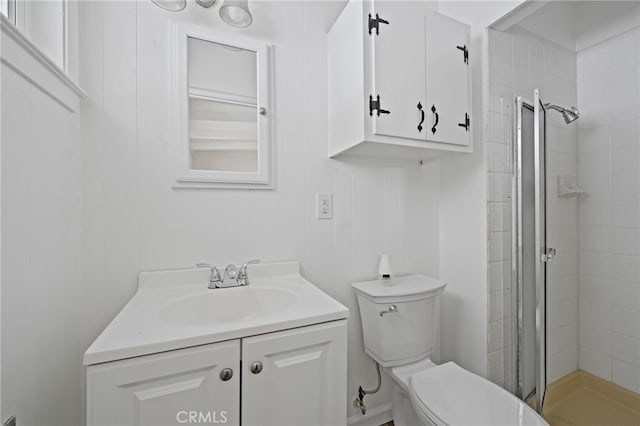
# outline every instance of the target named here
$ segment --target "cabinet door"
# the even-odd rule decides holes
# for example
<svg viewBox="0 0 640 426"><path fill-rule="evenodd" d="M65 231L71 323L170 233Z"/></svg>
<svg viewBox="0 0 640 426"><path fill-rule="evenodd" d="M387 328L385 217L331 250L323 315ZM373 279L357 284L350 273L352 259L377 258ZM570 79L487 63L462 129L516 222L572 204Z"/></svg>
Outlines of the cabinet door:
<svg viewBox="0 0 640 426"><path fill-rule="evenodd" d="M243 425L248 426L260 425L265 426L344 425L346 421L346 321L337 321L319 325L300 328L243 339L242 405ZM261 370L252 369L252 366L261 365Z"/></svg>
<svg viewBox="0 0 640 426"><path fill-rule="evenodd" d="M179 425L187 423L239 425L240 415L240 341L231 341L90 366L87 370L87 422L88 426L99 425L146 425L150 426ZM227 380L222 380L221 371L226 368L233 369L233 376Z"/></svg>
<svg viewBox="0 0 640 426"><path fill-rule="evenodd" d="M378 20L379 35L373 28L368 36L372 39L373 47L373 91L371 95L375 101L380 95L380 108L389 111L389 114L379 114L373 111L373 134L423 140L427 138L427 128L423 122L420 130L418 126L427 112L425 108L425 55L424 40L425 36L424 19L424 2L411 1L407 2L393 2L375 1L370 18ZM370 28L367 21L364 29ZM369 14L364 19L369 20ZM381 20L388 22L383 24Z"/></svg>
<svg viewBox="0 0 640 426"><path fill-rule="evenodd" d="M427 105L429 112L428 129L428 139L433 141L461 145L468 145L470 140L470 126L465 126L465 118L469 116L470 112L469 92L470 88L468 60L465 61L465 49L469 50L469 26L445 16L435 13L426 13L426 81Z"/></svg>

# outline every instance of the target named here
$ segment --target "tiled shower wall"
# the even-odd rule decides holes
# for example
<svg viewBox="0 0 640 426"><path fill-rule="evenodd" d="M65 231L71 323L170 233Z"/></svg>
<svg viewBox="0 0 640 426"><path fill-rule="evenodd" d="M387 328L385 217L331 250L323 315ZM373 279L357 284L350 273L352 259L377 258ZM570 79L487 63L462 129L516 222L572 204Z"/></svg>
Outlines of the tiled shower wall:
<svg viewBox="0 0 640 426"><path fill-rule="evenodd" d="M640 29L636 29L600 43L579 52L577 56L577 74L578 106L582 113L579 123L578 167L580 184L588 195L581 197L579 204L580 293L579 326L579 368L636 392L640 392L640 66Z"/></svg>
<svg viewBox="0 0 640 426"><path fill-rule="evenodd" d="M489 95L487 141L488 189L488 262L489 379L511 390L513 361L511 345L512 326L511 249L511 163L514 98L519 95L531 101L534 89L538 88L544 101L568 106L576 105L576 56L574 52L538 37L517 26L507 32L489 31ZM578 249L577 198L557 198L557 175L577 175L576 125L566 125L559 114L549 113L548 117L547 136L548 157L547 172L548 244L558 249L558 255L549 266L548 301L548 380L553 380L576 369L578 357L578 268L577 253Z"/></svg>

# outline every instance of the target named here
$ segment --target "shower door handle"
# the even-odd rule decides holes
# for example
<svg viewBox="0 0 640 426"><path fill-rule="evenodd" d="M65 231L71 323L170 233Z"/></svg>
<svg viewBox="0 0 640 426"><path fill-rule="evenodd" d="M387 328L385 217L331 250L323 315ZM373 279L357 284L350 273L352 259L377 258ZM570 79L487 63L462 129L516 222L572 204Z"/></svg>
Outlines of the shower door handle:
<svg viewBox="0 0 640 426"><path fill-rule="evenodd" d="M544 262L551 262L555 257L558 251L554 248L547 248L546 252L545 253L541 255L541 261Z"/></svg>

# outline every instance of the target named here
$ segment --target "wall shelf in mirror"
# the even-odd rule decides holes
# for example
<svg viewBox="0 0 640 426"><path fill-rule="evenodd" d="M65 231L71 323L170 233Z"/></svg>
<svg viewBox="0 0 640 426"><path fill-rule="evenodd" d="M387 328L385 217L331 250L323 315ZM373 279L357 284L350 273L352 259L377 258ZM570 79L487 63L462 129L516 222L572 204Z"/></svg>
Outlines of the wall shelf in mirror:
<svg viewBox="0 0 640 426"><path fill-rule="evenodd" d="M273 151L271 123L271 112L270 85L270 46L258 41L235 36L192 25L177 25L175 39L174 88L176 109L175 122L178 164L176 188L234 188L273 189L271 167Z"/></svg>
<svg viewBox="0 0 640 426"><path fill-rule="evenodd" d="M256 122L215 121L195 120L190 120L190 140L217 140L242 141L252 141L254 145L251 149L255 149L256 140L255 133Z"/></svg>

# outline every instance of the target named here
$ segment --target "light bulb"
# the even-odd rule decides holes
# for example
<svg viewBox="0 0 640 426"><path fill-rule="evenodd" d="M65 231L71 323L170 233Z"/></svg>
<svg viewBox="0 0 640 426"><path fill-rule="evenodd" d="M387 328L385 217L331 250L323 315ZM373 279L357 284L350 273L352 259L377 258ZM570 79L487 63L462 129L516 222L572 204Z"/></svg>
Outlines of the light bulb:
<svg viewBox="0 0 640 426"><path fill-rule="evenodd" d="M252 21L252 16L249 9L247 0L225 0L219 11L220 16L225 23L234 27L247 27L251 25Z"/></svg>

